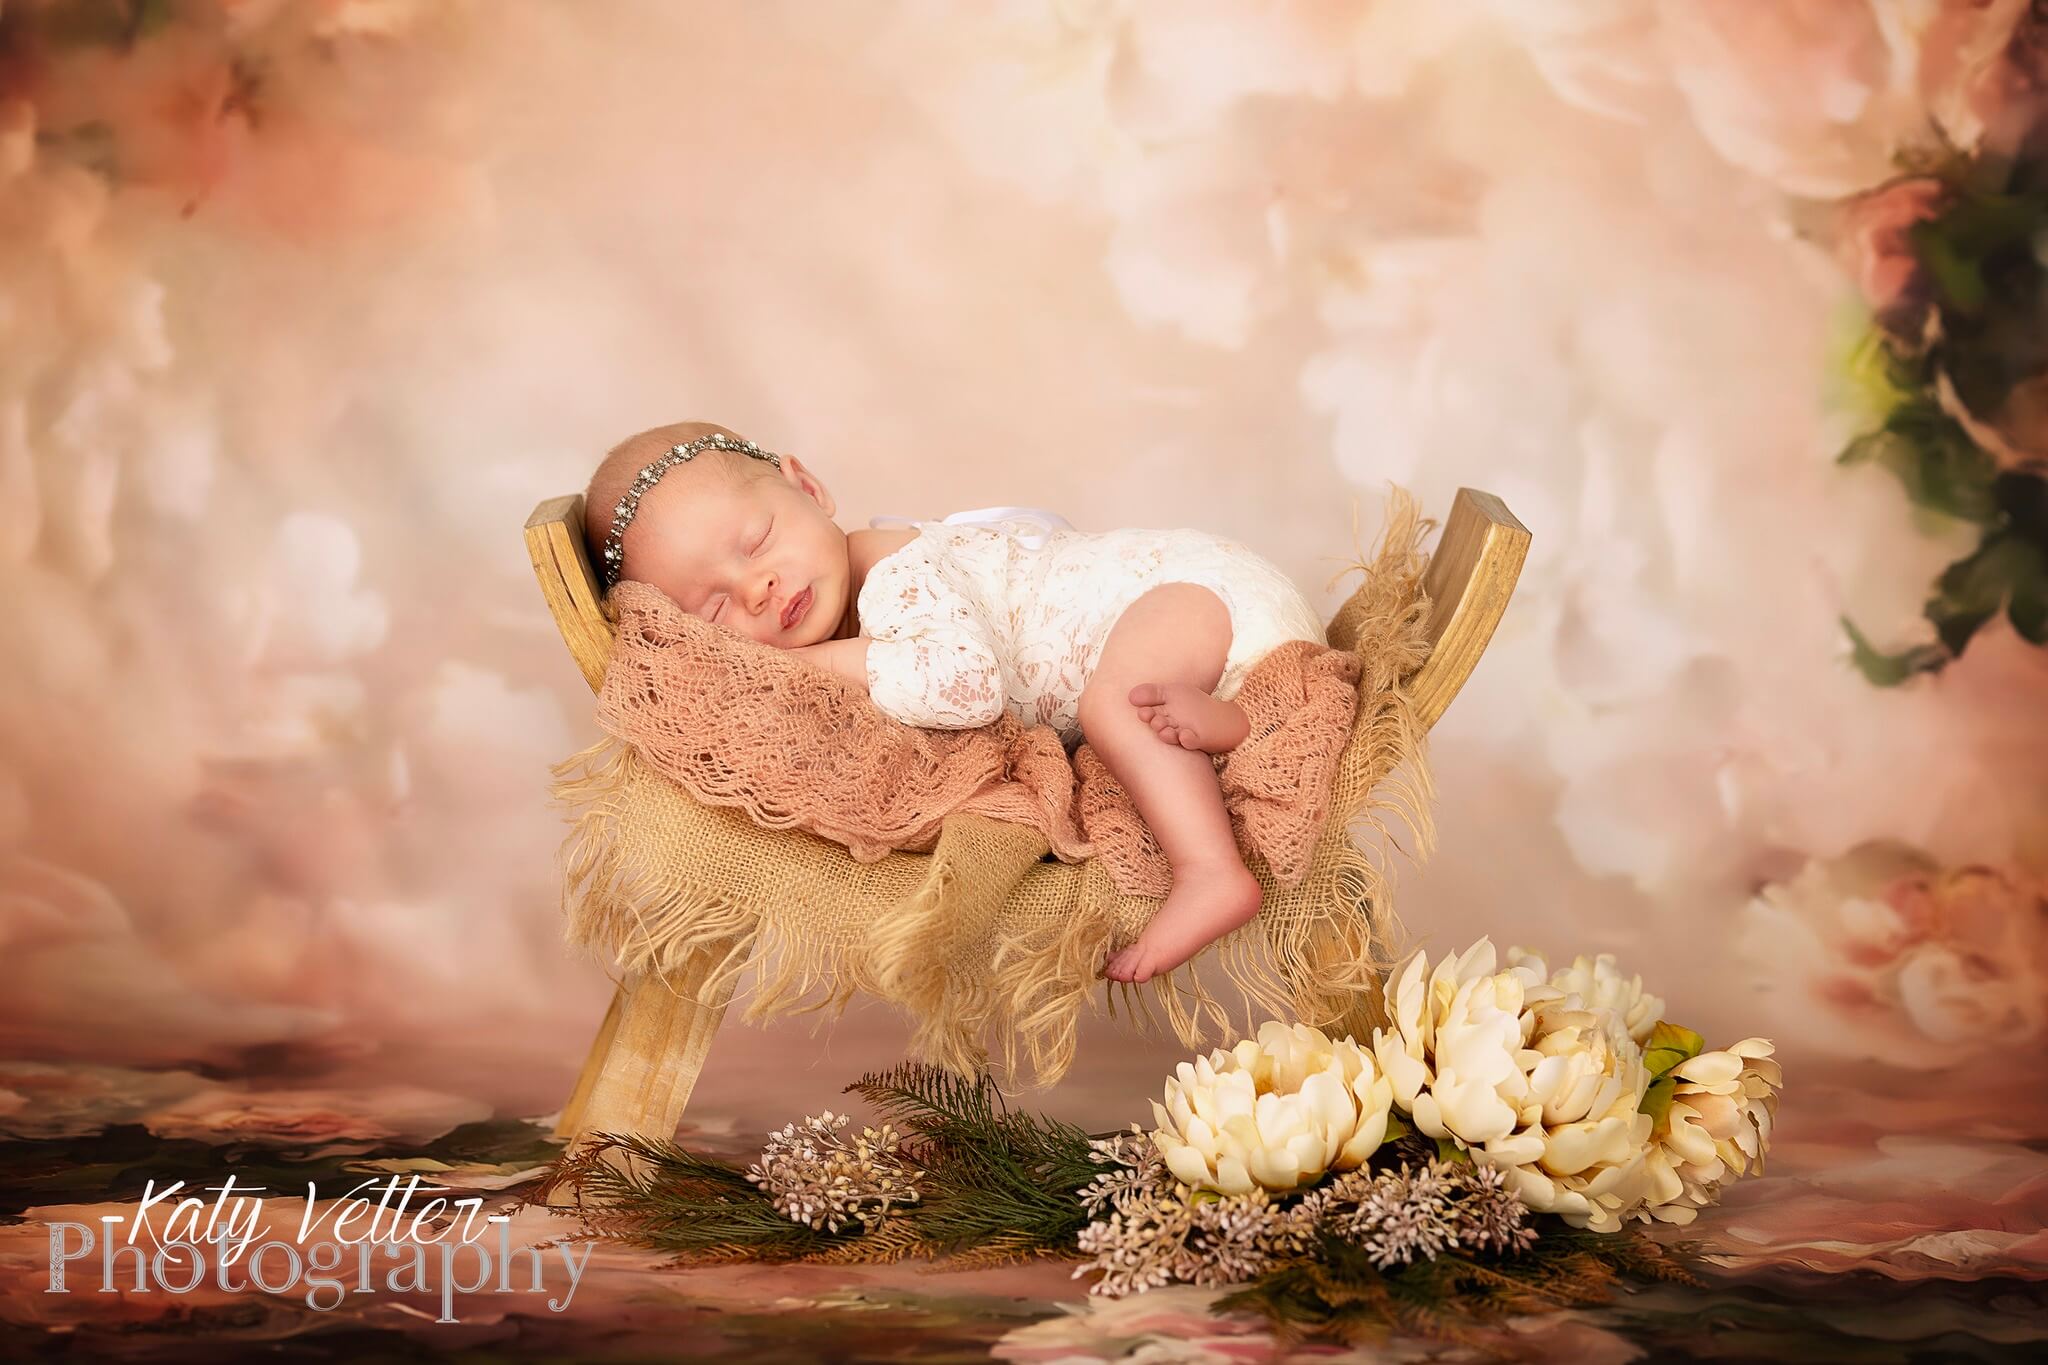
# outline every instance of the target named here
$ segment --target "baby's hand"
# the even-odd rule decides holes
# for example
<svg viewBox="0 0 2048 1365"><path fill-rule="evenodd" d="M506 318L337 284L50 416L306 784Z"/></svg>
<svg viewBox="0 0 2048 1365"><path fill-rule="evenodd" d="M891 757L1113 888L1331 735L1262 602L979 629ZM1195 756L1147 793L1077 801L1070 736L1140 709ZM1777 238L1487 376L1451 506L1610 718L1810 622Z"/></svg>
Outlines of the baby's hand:
<svg viewBox="0 0 2048 1365"><path fill-rule="evenodd" d="M868 690L867 655L870 637L861 635L847 639L829 640L795 648L788 651L832 672L865 694Z"/></svg>

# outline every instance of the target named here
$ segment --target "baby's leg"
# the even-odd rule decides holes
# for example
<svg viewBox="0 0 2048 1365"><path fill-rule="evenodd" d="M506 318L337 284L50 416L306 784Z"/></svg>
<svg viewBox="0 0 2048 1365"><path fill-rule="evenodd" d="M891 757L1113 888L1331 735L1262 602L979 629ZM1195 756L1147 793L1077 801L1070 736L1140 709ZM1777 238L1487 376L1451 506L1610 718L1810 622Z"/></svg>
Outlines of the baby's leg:
<svg viewBox="0 0 2048 1365"><path fill-rule="evenodd" d="M1183 684L1207 691L1219 682L1231 636L1230 614L1214 592L1198 585L1172 582L1148 591L1118 617L1077 707L1082 733L1128 793L1174 869L1172 889L1140 937L1105 963L1104 974L1122 981L1142 981L1185 962L1203 946L1254 917L1260 907L1261 889L1239 855L1209 754L1163 742L1130 699L1139 684Z"/></svg>

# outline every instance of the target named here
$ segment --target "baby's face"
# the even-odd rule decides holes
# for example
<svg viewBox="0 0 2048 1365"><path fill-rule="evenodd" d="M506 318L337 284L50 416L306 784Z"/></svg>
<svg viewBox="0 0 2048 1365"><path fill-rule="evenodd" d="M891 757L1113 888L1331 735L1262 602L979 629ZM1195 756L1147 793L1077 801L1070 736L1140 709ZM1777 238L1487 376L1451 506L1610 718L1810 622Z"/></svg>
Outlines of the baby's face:
<svg viewBox="0 0 2048 1365"><path fill-rule="evenodd" d="M717 469L691 462L670 470L644 498L623 539L627 575L659 588L685 610L750 639L781 648L794 648L834 638L848 609L851 575L846 535L831 518L835 507L829 491L795 457L783 454L781 468L734 485Z"/></svg>

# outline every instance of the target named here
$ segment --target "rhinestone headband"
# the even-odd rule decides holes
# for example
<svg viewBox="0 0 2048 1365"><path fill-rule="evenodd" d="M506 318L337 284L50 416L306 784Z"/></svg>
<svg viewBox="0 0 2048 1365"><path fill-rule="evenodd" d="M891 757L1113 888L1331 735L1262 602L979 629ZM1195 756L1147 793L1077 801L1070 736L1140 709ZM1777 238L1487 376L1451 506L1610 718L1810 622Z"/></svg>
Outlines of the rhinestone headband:
<svg viewBox="0 0 2048 1365"><path fill-rule="evenodd" d="M675 445L658 459L640 470L631 486L614 508L613 524L602 550L600 568L606 590L617 582L623 555L623 534L634 518L641 497L654 486L668 470L690 460L707 447L734 450L769 462L780 469L780 455L759 449L752 440L740 440L716 434Z"/></svg>

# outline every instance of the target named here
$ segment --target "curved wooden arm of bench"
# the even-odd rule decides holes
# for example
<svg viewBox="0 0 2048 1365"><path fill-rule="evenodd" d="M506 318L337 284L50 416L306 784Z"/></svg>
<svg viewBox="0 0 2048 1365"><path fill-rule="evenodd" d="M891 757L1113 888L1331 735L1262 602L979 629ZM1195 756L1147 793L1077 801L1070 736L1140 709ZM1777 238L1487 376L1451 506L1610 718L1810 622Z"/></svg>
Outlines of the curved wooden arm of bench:
<svg viewBox="0 0 2048 1365"><path fill-rule="evenodd" d="M601 608L599 587L582 534L584 494L577 493L542 500L525 523L524 536L532 566L549 609L575 661L593 692L600 691L616 629Z"/></svg>
<svg viewBox="0 0 2048 1365"><path fill-rule="evenodd" d="M1449 517L1425 573L1424 587L1431 604L1426 629L1431 648L1426 660L1407 681L1418 719L1425 728L1434 726L1473 672L1508 604L1527 554L1531 534L1497 496L1468 487L1457 490Z"/></svg>
<svg viewBox="0 0 2048 1365"><path fill-rule="evenodd" d="M1470 488L1460 488L1423 581L1431 603L1427 629L1432 652L1408 682L1423 725L1433 726L1472 673L1508 603L1526 555L1531 534L1496 496ZM593 691L600 689L615 630L601 608L599 588L582 535L583 494L570 494L541 501L525 524L525 539L536 577L565 643Z"/></svg>

